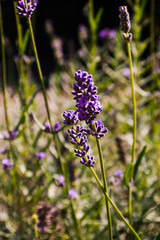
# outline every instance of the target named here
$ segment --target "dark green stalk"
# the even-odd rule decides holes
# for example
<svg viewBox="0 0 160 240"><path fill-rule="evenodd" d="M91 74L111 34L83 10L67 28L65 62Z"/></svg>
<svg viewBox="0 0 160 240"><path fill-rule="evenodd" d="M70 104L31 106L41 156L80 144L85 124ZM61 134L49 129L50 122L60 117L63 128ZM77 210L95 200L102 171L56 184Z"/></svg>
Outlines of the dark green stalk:
<svg viewBox="0 0 160 240"><path fill-rule="evenodd" d="M135 157L135 153L136 135L136 102L134 86L133 72L132 67L132 59L131 55L130 42L127 41L127 49L129 61L130 75L131 90L132 94L133 113L133 138L132 149L131 162L133 167L132 167L130 180L132 183L134 168ZM128 189L128 207L129 221L131 225L132 223L132 188L129 184Z"/></svg>
<svg viewBox="0 0 160 240"><path fill-rule="evenodd" d="M25 101L26 99L26 86L25 77L23 64L23 60L22 45L23 42L22 37L22 29L19 16L16 13L16 2L14 2L14 9L16 21L17 30L18 42L19 56L20 54L19 65L19 69L21 81L21 85L23 90Z"/></svg>
<svg viewBox="0 0 160 240"><path fill-rule="evenodd" d="M97 137L96 140L99 156L100 163L101 169L101 171L103 182L104 191L107 192L108 192L107 189L107 183L105 173L104 164L102 152L100 141ZM110 211L110 208L108 199L107 199L105 195L106 210L107 212L108 226L108 230L109 228L108 235L109 239L111 240L113 239L112 230L112 223ZM94 131L96 131L96 129L95 124L93 125Z"/></svg>
<svg viewBox="0 0 160 240"><path fill-rule="evenodd" d="M4 103L5 117L6 125L8 133L10 133L10 126L8 114L7 100L6 91L6 63L5 54L4 43L3 26L2 11L1 2L0 4L0 24L1 22L0 28L1 40L1 44L2 60L2 77L3 89Z"/></svg>

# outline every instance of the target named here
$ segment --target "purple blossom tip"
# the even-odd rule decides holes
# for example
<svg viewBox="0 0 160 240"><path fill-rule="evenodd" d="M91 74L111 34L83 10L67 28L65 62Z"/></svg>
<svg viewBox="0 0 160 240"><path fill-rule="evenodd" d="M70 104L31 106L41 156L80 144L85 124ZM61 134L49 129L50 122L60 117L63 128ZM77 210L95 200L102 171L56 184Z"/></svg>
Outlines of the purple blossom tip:
<svg viewBox="0 0 160 240"><path fill-rule="evenodd" d="M18 11L17 14L20 16L30 18L32 14L36 8L38 4L38 1L36 0L26 0L27 4L27 5L26 7L25 0L19 0L21 1L15 0L17 3L17 7L16 7Z"/></svg>
<svg viewBox="0 0 160 240"><path fill-rule="evenodd" d="M46 154L45 152L38 152L40 153L36 153L36 159L39 160L44 159Z"/></svg>
<svg viewBox="0 0 160 240"><path fill-rule="evenodd" d="M76 125L78 123L79 119L78 118L77 111L70 110L67 112L66 110L63 114L64 119L63 123L67 125Z"/></svg>
<svg viewBox="0 0 160 240"><path fill-rule="evenodd" d="M18 136L19 132L17 131L13 131L15 130L11 131L9 134L6 130L6 132L3 132L3 136L5 140L13 140Z"/></svg>
<svg viewBox="0 0 160 240"><path fill-rule="evenodd" d="M68 195L69 199L75 199L77 197L77 193L76 193L75 189L71 189L70 191L69 189L69 197Z"/></svg>
<svg viewBox="0 0 160 240"><path fill-rule="evenodd" d="M57 182L58 186L63 187L65 184L65 179L63 175L60 175L57 180Z"/></svg>
<svg viewBox="0 0 160 240"><path fill-rule="evenodd" d="M87 160L84 158L83 157L80 161L81 164L86 166L89 167L94 167L95 161L94 162L94 157L90 156L87 155Z"/></svg>
<svg viewBox="0 0 160 240"><path fill-rule="evenodd" d="M121 181L123 177L123 172L120 170L115 172L113 177L112 177L111 181L114 187L115 186L119 186Z"/></svg>
<svg viewBox="0 0 160 240"><path fill-rule="evenodd" d="M44 123L44 127L45 127L44 131L48 133L51 133L52 129L50 124L48 123Z"/></svg>
<svg viewBox="0 0 160 240"><path fill-rule="evenodd" d="M10 159L8 158L6 159L4 159L2 160L3 170L10 170L12 166L11 162L10 164Z"/></svg>
<svg viewBox="0 0 160 240"><path fill-rule="evenodd" d="M61 126L59 121L58 120L54 126L54 130L57 132L60 130Z"/></svg>
<svg viewBox="0 0 160 240"><path fill-rule="evenodd" d="M128 11L127 6L120 6L119 9L120 15L119 13L120 21L120 29L125 33L129 33L131 27L129 14Z"/></svg>

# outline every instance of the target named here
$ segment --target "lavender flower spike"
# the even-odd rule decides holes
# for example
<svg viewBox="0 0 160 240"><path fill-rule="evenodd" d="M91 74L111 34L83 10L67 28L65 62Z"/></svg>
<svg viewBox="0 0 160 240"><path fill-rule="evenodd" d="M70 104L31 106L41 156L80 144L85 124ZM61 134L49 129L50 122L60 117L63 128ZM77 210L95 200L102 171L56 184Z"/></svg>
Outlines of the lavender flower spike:
<svg viewBox="0 0 160 240"><path fill-rule="evenodd" d="M123 34L123 36L124 40L129 41L131 41L132 37L132 34L130 33L129 32L131 28L131 26L130 19L128 11L127 6L120 6L119 9L120 13L119 18L120 16L120 29L122 30Z"/></svg>
<svg viewBox="0 0 160 240"><path fill-rule="evenodd" d="M17 7L16 7L18 11L17 15L18 14L20 16L21 16L25 17L30 18L32 14L36 8L38 4L38 1L36 0L26 0L27 4L27 5L26 7L25 0L19 0L21 1L15 0L17 3Z"/></svg>
<svg viewBox="0 0 160 240"><path fill-rule="evenodd" d="M70 191L69 189L69 199L75 199L77 197L77 193L76 193L75 189L71 189Z"/></svg>
<svg viewBox="0 0 160 240"><path fill-rule="evenodd" d="M46 154L44 153L46 152L38 152L40 153L36 153L36 159L39 160L44 159Z"/></svg>

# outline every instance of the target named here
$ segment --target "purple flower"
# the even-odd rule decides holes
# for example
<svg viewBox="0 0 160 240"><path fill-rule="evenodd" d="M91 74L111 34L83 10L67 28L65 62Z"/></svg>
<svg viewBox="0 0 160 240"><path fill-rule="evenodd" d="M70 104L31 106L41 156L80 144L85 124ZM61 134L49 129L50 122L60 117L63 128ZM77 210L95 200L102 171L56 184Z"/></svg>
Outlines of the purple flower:
<svg viewBox="0 0 160 240"><path fill-rule="evenodd" d="M8 151L8 149L6 148L2 149L0 151L1 154L6 154Z"/></svg>
<svg viewBox="0 0 160 240"><path fill-rule="evenodd" d="M128 11L127 6L120 6L119 9L120 13L119 18L120 16L120 29L125 33L129 33L131 27L129 14Z"/></svg>
<svg viewBox="0 0 160 240"><path fill-rule="evenodd" d="M10 160L8 157L7 159L3 159L2 161L3 169L6 170L10 170L12 166L11 162L10 164Z"/></svg>
<svg viewBox="0 0 160 240"><path fill-rule="evenodd" d="M38 4L38 1L36 0L26 0L27 2L27 7L25 4L25 0L19 0L21 1L15 0L17 3L17 7L16 7L18 11L18 13L17 13L19 16L28 17L30 18L32 14L36 8Z"/></svg>
<svg viewBox="0 0 160 240"><path fill-rule="evenodd" d="M36 159L39 160L44 159L46 154L45 152L38 152L40 153L36 153Z"/></svg>
<svg viewBox="0 0 160 240"><path fill-rule="evenodd" d="M103 121L99 120L95 122L96 132L95 132L92 134L98 138L98 139L102 138L105 134L105 133L109 131L106 129L108 128L104 127L104 123L101 122ZM90 123L90 127L92 130L92 126Z"/></svg>
<svg viewBox="0 0 160 240"><path fill-rule="evenodd" d="M57 182L58 186L63 187L65 184L65 179L63 175L60 175L57 180Z"/></svg>
<svg viewBox="0 0 160 240"><path fill-rule="evenodd" d="M94 162L94 157L90 156L87 155L87 162L85 158L82 158L80 161L80 163L88 167L94 167L95 161Z"/></svg>
<svg viewBox="0 0 160 240"><path fill-rule="evenodd" d="M48 123L44 123L45 128L44 131L48 133L51 133L52 129L50 124Z"/></svg>
<svg viewBox="0 0 160 240"><path fill-rule="evenodd" d="M78 115L79 120L81 121L85 120L87 124L88 123L92 122L102 110L102 107L99 101L98 102L99 97L97 94L97 88L94 84L92 76L85 71L78 70L75 74L74 78L78 82L73 84L73 89L72 93L74 96L75 101L76 99L76 104Z"/></svg>
<svg viewBox="0 0 160 240"><path fill-rule="evenodd" d="M51 205L47 203L41 203L37 208L38 222L37 226L39 231L43 233L44 233L51 228L53 228L53 227L58 230L58 224L60 220L59 215L60 215L60 211L53 205Z"/></svg>
<svg viewBox="0 0 160 240"><path fill-rule="evenodd" d="M60 127L60 122L58 120L54 126L54 130L57 132L60 130L61 126Z"/></svg>
<svg viewBox="0 0 160 240"><path fill-rule="evenodd" d="M130 77L130 69L128 68L124 68L123 71L122 75L127 78Z"/></svg>
<svg viewBox="0 0 160 240"><path fill-rule="evenodd" d="M63 123L67 125L76 125L77 124L79 120L77 115L77 111L69 110L68 112L66 111L63 113L64 121Z"/></svg>
<svg viewBox="0 0 160 240"><path fill-rule="evenodd" d="M101 30L99 33L99 37L102 39L114 39L116 35L116 31L112 29L106 29L108 28Z"/></svg>
<svg viewBox="0 0 160 240"><path fill-rule="evenodd" d="M112 177L111 181L114 186L119 186L121 181L123 177L123 173L120 169L119 171L115 172L113 178Z"/></svg>
<svg viewBox="0 0 160 240"><path fill-rule="evenodd" d="M76 193L75 189L71 189L70 191L69 189L69 197L68 195L69 199L75 199L77 197L77 193Z"/></svg>
<svg viewBox="0 0 160 240"><path fill-rule="evenodd" d="M18 136L19 132L17 131L13 131L15 130L11 131L9 134L6 130L6 132L3 132L4 141L5 140L13 140Z"/></svg>

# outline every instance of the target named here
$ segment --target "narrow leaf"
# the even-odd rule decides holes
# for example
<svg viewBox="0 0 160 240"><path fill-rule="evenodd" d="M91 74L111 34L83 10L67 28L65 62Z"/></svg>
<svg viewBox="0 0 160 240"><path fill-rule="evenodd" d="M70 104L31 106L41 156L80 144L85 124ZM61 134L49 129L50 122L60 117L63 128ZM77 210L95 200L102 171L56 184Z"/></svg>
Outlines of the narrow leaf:
<svg viewBox="0 0 160 240"><path fill-rule="evenodd" d="M133 166L133 162L132 164L131 162L125 171L124 176L124 181L126 186L129 186L129 182L131 181L131 175L133 168L134 164Z"/></svg>
<svg viewBox="0 0 160 240"><path fill-rule="evenodd" d="M145 153L146 149L147 146L144 146L142 150L138 156L134 169L133 179L135 180L136 174L137 176L138 169L141 163L143 157Z"/></svg>

